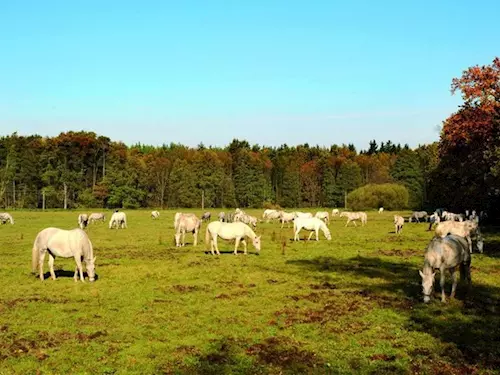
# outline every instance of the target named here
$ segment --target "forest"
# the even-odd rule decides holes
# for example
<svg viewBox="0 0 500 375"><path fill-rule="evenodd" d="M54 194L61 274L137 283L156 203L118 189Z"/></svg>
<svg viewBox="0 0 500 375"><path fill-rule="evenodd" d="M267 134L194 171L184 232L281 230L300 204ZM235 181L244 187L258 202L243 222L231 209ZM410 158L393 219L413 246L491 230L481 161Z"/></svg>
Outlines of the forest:
<svg viewBox="0 0 500 375"><path fill-rule="evenodd" d="M365 185L394 183L404 186L408 191L408 208L430 210L439 206L458 211L470 208L490 211L495 216L500 195L500 58L495 58L491 65L470 67L452 81L452 93L460 92L464 103L444 121L439 141L412 149L406 145L401 146L396 140L379 142L373 139L365 150L356 150L353 145L336 145L333 138L330 148L307 145L267 147L236 139L222 149L201 144L194 148L173 143L154 146L140 144L126 145L93 132L73 131L62 133L54 137L35 135L21 136L16 133L0 137L0 206L7 208L72 208L87 207L128 208L151 207L165 208L188 207L264 207L276 205L283 207L344 207L348 194Z"/></svg>

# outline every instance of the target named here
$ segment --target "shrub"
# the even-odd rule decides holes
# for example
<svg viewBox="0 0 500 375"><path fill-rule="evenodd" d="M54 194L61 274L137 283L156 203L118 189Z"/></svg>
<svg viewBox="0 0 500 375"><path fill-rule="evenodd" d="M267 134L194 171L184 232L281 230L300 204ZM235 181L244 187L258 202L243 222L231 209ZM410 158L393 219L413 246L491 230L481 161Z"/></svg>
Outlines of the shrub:
<svg viewBox="0 0 500 375"><path fill-rule="evenodd" d="M349 207L354 210L375 209L381 207L390 210L404 209L408 207L409 192L405 186L397 184L369 184L355 190L348 194L347 199Z"/></svg>

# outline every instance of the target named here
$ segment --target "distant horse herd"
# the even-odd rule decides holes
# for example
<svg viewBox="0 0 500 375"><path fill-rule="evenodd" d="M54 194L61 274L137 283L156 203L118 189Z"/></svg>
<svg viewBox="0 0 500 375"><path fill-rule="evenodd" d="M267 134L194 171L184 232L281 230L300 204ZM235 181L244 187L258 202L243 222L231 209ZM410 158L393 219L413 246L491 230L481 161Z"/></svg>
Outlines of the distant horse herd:
<svg viewBox="0 0 500 375"><path fill-rule="evenodd" d="M433 288L436 270L440 270L442 301L446 300L444 289L445 271L449 270L453 279L451 297L454 297L457 284L457 267L470 286L471 280L470 272L471 256L474 250L483 253L483 238L478 224L488 216L484 210L478 214L475 210L467 210L462 215L439 209L430 215L425 211L414 211L406 221L416 223L429 222L429 231L435 224L435 235L425 250L423 269L419 271L422 281L424 301L429 303ZM282 210L266 209L260 220L238 208L233 212L220 212L217 216L218 220L210 222L212 213L206 211L199 219L195 214L178 212L174 216L175 242L176 246L185 246L185 235L190 232L194 238L193 245L197 246L199 233L203 222L209 222L205 232L205 242L212 255L219 254L218 239L235 240L234 254L238 253L239 244L243 245L244 254L247 254L247 239L251 242L257 253L261 251L261 238L254 231L259 222L279 221L282 229L286 223L288 227L293 223L294 241L298 241L301 230L310 232L308 240L315 234L315 240L319 242L319 230L328 241L332 238L328 226L330 222L330 212L320 211L315 213L295 211L287 212ZM76 265L74 279L84 281L82 261L85 263L89 281L95 281L95 259L92 244L85 230L88 225L106 221L104 212L78 215L78 229L66 230L51 227L40 231L36 237L32 250L32 272L38 271L40 279L44 280L43 265L45 255L49 255L49 269L52 279L56 278L53 266L56 257L74 258ZM358 222L364 227L367 223L367 212L341 212L335 208L331 211L331 217L346 218L345 228L352 222L356 227ZM112 215L109 222L109 229L127 229L126 213L116 210ZM395 234L401 235L406 219L399 215L394 215ZM14 218L8 213L0 213L0 224L14 224ZM159 211L151 211L151 218L156 221L160 216ZM382 213L385 208L379 207L378 214Z"/></svg>

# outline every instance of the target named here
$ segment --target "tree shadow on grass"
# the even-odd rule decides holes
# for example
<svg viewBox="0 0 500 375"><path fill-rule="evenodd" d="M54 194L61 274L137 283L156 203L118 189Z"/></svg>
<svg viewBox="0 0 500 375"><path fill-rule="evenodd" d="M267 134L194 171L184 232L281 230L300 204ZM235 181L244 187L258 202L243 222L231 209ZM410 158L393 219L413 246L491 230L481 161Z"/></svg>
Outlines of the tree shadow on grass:
<svg viewBox="0 0 500 375"><path fill-rule="evenodd" d="M405 299L410 303L394 304L386 306L409 314L409 321L405 329L428 333L445 343L452 344L440 353L427 353L422 363L432 355L438 363L444 355L453 366L457 365L458 373L469 373L472 367L479 366L483 369L499 370L500 366L500 288L494 286L474 283L474 273L472 273L472 287L469 292L462 281L457 288L457 299L463 301L462 303L454 301L442 304L437 297L429 305L422 302L420 279L417 266L409 263L400 263L382 259L358 256L350 259L338 259L331 257L320 257L313 259L289 261L287 263L303 267L311 271L328 273L333 272L349 276L353 279L352 287L362 289L359 294L374 300L385 294L390 294L396 299ZM451 284L448 272L445 293L449 296ZM435 298L440 291L440 286L435 285ZM380 283L375 279L381 279Z"/></svg>

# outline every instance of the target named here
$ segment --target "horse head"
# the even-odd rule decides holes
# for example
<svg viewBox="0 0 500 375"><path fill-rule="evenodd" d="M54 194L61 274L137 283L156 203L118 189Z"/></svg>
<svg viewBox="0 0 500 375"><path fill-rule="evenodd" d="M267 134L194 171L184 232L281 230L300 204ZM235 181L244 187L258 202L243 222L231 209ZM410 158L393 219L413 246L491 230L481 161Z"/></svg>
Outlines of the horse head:
<svg viewBox="0 0 500 375"><path fill-rule="evenodd" d="M431 272L430 269L426 269L425 273L420 270L419 269L419 273L422 279L422 285L424 298L424 302L426 303L430 301L430 297L433 289L434 279L436 272Z"/></svg>
<svg viewBox="0 0 500 375"><path fill-rule="evenodd" d="M259 253L260 253L261 247L261 236L256 236L253 240L253 245L257 251Z"/></svg>
<svg viewBox="0 0 500 375"><path fill-rule="evenodd" d="M95 281L95 263L96 257L94 257L94 258L87 261L86 264L86 269L89 279L90 283L91 282Z"/></svg>

